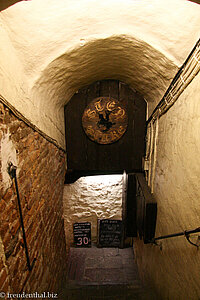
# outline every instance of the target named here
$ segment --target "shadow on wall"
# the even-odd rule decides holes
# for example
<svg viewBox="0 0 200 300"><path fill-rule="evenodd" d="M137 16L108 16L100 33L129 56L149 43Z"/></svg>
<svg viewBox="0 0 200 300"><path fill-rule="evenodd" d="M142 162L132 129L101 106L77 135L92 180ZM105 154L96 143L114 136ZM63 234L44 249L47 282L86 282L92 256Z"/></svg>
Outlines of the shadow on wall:
<svg viewBox="0 0 200 300"><path fill-rule="evenodd" d="M2 0L0 4L0 11L1 11L18 2L24 1L22 0ZM24 0L26 1L28 0Z"/></svg>

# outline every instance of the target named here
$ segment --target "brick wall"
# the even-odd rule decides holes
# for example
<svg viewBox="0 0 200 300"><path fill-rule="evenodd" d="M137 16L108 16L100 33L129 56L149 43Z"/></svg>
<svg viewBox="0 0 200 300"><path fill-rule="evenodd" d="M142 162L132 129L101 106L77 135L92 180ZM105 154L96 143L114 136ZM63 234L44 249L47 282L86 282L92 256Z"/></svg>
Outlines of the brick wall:
<svg viewBox="0 0 200 300"><path fill-rule="evenodd" d="M1 142L0 161L0 256L0 291L17 293L21 291L30 292L41 292L46 291L57 292L59 285L64 277L65 273L66 249L63 220L62 215L62 200L65 165L65 154L54 145L14 116L12 112L2 104L0 104L0 138ZM36 262L31 272L27 271L26 259L17 203L15 188L6 171L8 160L17 165L17 174L19 190L29 253L31 263L35 257Z"/></svg>

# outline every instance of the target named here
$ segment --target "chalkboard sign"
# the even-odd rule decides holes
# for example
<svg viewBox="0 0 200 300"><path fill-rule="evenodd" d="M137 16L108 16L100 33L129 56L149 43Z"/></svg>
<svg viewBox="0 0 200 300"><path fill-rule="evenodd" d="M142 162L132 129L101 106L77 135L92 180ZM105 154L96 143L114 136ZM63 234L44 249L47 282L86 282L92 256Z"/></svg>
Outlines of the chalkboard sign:
<svg viewBox="0 0 200 300"><path fill-rule="evenodd" d="M121 246L122 238L122 221L120 220L113 220L106 219L102 220L97 221L99 222L98 227L99 225L99 246L102 247L119 247Z"/></svg>
<svg viewBox="0 0 200 300"><path fill-rule="evenodd" d="M91 245L91 223L87 222L83 222L85 223L75 223L73 224L74 240L74 244L78 247L90 247Z"/></svg>

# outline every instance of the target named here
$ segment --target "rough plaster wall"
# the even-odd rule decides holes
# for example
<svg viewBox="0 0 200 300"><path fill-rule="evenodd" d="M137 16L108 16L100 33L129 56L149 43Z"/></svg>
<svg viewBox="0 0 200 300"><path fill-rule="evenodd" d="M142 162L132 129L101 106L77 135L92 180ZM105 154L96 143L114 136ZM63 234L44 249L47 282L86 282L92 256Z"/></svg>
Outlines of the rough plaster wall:
<svg viewBox="0 0 200 300"><path fill-rule="evenodd" d="M13 46L12 42L9 38L7 31L7 27L0 17L0 46L1 44L0 51L0 94L9 100L9 102L13 104L26 115L30 117L30 113L32 109L31 104L28 98L28 87L25 73L22 65L19 59L17 50Z"/></svg>
<svg viewBox="0 0 200 300"><path fill-rule="evenodd" d="M45 69L40 78L35 84L32 90L32 98L35 104L40 99L39 105L41 111L48 112L52 120L56 120L57 125L64 133L63 124L64 124L63 107L67 102L79 88L101 79L118 79L128 84L143 95L149 102L149 113L151 113L155 105L161 98L170 82L173 78L176 71L178 68L161 53L144 42L126 35L118 36L113 36L107 38L94 40L81 47L77 47L73 51L67 52L55 60ZM48 104L46 99L48 96Z"/></svg>
<svg viewBox="0 0 200 300"><path fill-rule="evenodd" d="M111 0L97 1L86 0L78 1L33 0L20 2L1 13L1 19L7 31L10 40L3 43L5 52L10 41L15 51L4 57L3 66L9 61L10 57L16 54L21 64L13 64L12 69L15 66L24 71L24 78L20 82L26 82L28 90L22 98L19 93L14 97L11 87L16 78L9 77L10 87L5 84L3 95L35 124L46 133L57 140L64 147L63 104L67 102L77 89L96 80L109 78L118 79L129 84L145 96L150 103L149 108L150 113L161 97L177 70L177 66L181 65L191 50L199 36L200 7L188 1L176 0L164 1L166 0L118 1ZM17 84L13 86L16 89L21 85ZM5 78L7 74L2 73Z"/></svg>
<svg viewBox="0 0 200 300"><path fill-rule="evenodd" d="M154 185L154 194L158 203L158 217L156 229L156 236L164 235L194 229L200 226L200 193L199 189L200 181L200 138L200 104L199 100L200 90L200 72L183 93L171 109L159 119L159 130L157 150L157 162ZM156 287L160 293L161 299L186 300L186 299L195 300L200 299L200 278L199 274L200 266L200 252L193 246L188 243L184 237L180 237L161 241L164 250L160 251L159 247L148 245L144 245L139 241L135 242L138 265L143 278L151 281ZM196 243L197 235L191 240Z"/></svg>
<svg viewBox="0 0 200 300"><path fill-rule="evenodd" d="M92 241L95 242L97 241L97 219L115 219L122 220L122 175L103 175L101 176L95 176L83 177L78 180L72 184L65 185L63 198L65 230L66 240L67 245L72 244L73 242L73 223L78 222L91 222L91 227Z"/></svg>
<svg viewBox="0 0 200 300"><path fill-rule="evenodd" d="M10 186L11 184L11 179L8 173L8 165L11 161L16 167L18 164L18 162L16 154L16 150L12 141L10 138L11 134L10 136L9 130L8 133L3 136L0 142L0 148L1 150L0 155L1 165L2 181L5 192Z"/></svg>

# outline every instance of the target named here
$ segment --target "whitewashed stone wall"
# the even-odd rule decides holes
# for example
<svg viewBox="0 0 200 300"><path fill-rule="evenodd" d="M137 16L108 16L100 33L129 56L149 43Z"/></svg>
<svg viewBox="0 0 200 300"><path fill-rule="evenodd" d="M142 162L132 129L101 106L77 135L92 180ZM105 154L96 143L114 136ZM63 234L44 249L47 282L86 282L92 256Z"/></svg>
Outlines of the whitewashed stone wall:
<svg viewBox="0 0 200 300"><path fill-rule="evenodd" d="M0 84L1 94L36 126L45 133L54 139L63 147L65 143L64 116L63 107L78 89L95 81L106 79L116 79L126 83L142 94L149 103L148 108L149 114L162 97L172 79L190 52L200 35L199 21L200 17L200 6L190 1L176 0L150 0L130 1L102 0L84 0L80 1L68 0L36 0L32 1L21 1L0 13L0 42L2 46L0 50Z"/></svg>
<svg viewBox="0 0 200 300"><path fill-rule="evenodd" d="M115 219L122 220L122 175L103 175L101 176L95 176L83 177L78 180L74 183L70 184L64 186L64 194L63 198L64 214L64 218L66 239L67 245L73 244L73 223L78 222L91 222L92 236L92 242L97 242L97 219Z"/></svg>
<svg viewBox="0 0 200 300"><path fill-rule="evenodd" d="M156 236L164 235L194 229L200 226L200 118L200 72L182 94L172 108L164 115L159 120L159 129L157 145L157 159L154 184L154 195L157 200L158 206L158 216L156 230ZM145 245L139 240L135 241L136 255L140 272L142 277L152 283L160 293L160 299L187 300L200 300L200 252L195 247L188 243L184 237L166 239L162 241L162 252L158 246L150 245ZM192 242L197 242L197 235L191 238Z"/></svg>

